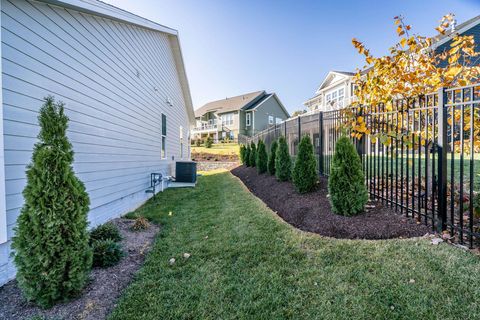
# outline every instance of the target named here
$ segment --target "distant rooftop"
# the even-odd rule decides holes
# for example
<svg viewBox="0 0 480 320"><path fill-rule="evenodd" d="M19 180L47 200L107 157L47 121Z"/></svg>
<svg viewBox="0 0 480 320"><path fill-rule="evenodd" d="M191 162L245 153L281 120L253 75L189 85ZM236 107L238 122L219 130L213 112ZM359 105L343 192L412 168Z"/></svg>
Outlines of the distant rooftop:
<svg viewBox="0 0 480 320"><path fill-rule="evenodd" d="M236 111L242 109L247 109L265 96L266 92L263 90L261 91L257 91L223 99L210 102L201 107L195 111L195 116L200 117L206 113L216 111L214 112L221 113Z"/></svg>

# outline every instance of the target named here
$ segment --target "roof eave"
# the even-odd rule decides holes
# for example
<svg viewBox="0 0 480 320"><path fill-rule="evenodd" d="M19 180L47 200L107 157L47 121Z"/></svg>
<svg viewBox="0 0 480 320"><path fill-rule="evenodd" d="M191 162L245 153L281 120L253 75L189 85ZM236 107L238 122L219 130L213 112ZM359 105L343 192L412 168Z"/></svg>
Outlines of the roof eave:
<svg viewBox="0 0 480 320"><path fill-rule="evenodd" d="M140 27L167 34L172 47L172 51L183 95L185 105L189 119L189 123L193 125L195 122L195 117L191 95L179 38L177 30L164 26L119 8L98 0L36 0L44 3L77 11L114 20L130 24L136 25Z"/></svg>
<svg viewBox="0 0 480 320"><path fill-rule="evenodd" d="M124 10L99 0L81 0L83 1L75 0L37 0L37 1L78 11L108 18L119 21L137 25L149 29L162 32L173 35L178 36L178 31L174 29L162 25ZM100 3L103 6L99 6Z"/></svg>

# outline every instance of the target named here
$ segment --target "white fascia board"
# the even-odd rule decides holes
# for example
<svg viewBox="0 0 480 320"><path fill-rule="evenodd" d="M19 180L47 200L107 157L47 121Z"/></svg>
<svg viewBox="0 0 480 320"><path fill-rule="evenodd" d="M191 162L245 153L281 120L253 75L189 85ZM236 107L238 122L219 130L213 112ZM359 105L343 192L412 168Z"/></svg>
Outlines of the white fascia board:
<svg viewBox="0 0 480 320"><path fill-rule="evenodd" d="M262 105L267 101L271 99L272 97L276 99L277 102L285 113L286 113L287 117L287 118L291 116L290 115L289 113L281 102L276 94L277 93L273 93L272 95L253 108L249 110L255 111Z"/></svg>
<svg viewBox="0 0 480 320"><path fill-rule="evenodd" d="M35 0L37 1L82 12L128 23L137 25L146 28L162 32L173 35L178 35L177 30L167 27L114 6L98 0Z"/></svg>
<svg viewBox="0 0 480 320"><path fill-rule="evenodd" d="M340 86L345 85L352 82L352 77L345 78L347 79L337 82L336 82L330 85L329 86L322 89L319 94L324 93L337 87L342 87Z"/></svg>
<svg viewBox="0 0 480 320"><path fill-rule="evenodd" d="M351 76L348 76L344 74L337 72L333 71L329 71L327 75L322 82L318 88L316 92L317 94L326 88L322 88L328 80L332 75L337 75L346 78L351 78Z"/></svg>
<svg viewBox="0 0 480 320"><path fill-rule="evenodd" d="M480 24L480 15L477 19L471 23L449 34L445 37L438 41L432 44L430 48L434 50L443 44L453 39L451 38L456 34L461 34L465 32L479 24Z"/></svg>

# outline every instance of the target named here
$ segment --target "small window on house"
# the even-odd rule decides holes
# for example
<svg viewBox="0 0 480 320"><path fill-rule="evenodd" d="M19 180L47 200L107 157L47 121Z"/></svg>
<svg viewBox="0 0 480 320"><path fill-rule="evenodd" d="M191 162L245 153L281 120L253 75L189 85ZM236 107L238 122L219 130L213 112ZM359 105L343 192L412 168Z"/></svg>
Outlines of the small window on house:
<svg viewBox="0 0 480 320"><path fill-rule="evenodd" d="M331 94L327 94L326 97L326 101L327 103L330 102L331 98Z"/></svg>
<svg viewBox="0 0 480 320"><path fill-rule="evenodd" d="M268 119L269 124L272 125L274 124L274 117L273 116L269 116Z"/></svg>
<svg viewBox="0 0 480 320"><path fill-rule="evenodd" d="M183 136L183 126L180 126L179 130L180 130L179 134L180 140L180 158L183 159L183 153L184 155L183 150L184 143Z"/></svg>
<svg viewBox="0 0 480 320"><path fill-rule="evenodd" d="M246 116L246 126L251 126L251 113L247 113Z"/></svg>
<svg viewBox="0 0 480 320"><path fill-rule="evenodd" d="M167 126L167 118L165 114L162 114L162 134L161 153L161 158L164 159L165 159L167 155L166 152L166 144Z"/></svg>

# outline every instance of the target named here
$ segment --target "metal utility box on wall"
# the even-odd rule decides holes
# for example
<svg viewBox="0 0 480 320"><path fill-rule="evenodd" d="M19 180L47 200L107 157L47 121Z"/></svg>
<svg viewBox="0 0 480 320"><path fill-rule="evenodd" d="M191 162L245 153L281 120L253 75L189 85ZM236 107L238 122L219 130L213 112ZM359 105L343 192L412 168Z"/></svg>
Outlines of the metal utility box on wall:
<svg viewBox="0 0 480 320"><path fill-rule="evenodd" d="M175 181L178 182L192 183L196 183L197 175L197 171L196 162L190 161L177 161L176 164L176 172Z"/></svg>

